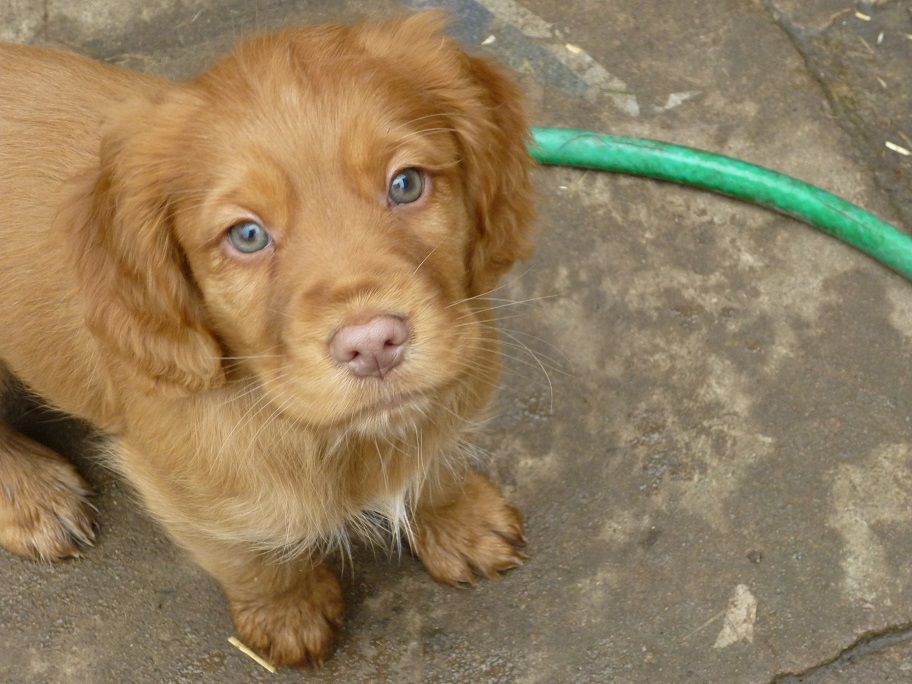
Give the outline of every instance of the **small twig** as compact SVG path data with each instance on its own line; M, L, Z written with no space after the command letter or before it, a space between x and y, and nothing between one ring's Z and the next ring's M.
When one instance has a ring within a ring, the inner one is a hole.
M275 673L277 668L257 654L235 637L233 636L228 637L228 642L260 665L271 673Z
M889 141L885 141L885 145L888 149L904 156L912 156L912 151Z
M693 636L708 627L713 623L724 617L727 612L723 610L716 614L682 638L682 642L686 641Z

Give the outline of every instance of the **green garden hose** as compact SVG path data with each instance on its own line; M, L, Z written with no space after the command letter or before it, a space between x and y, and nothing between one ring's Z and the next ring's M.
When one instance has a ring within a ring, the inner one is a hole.
M588 168L643 176L701 188L776 210L814 226L851 245L912 281L912 238L866 211L832 194L791 177L735 159L695 149L650 140L608 135L582 130L555 128L533 128L532 156L541 164Z

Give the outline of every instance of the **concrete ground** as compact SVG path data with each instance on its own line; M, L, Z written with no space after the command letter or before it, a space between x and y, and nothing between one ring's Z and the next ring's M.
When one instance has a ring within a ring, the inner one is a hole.
M233 630L220 592L137 509L126 486L92 465L85 429L15 405L21 423L79 461L96 489L100 537L82 558L51 567L0 555L0 682L627 682L836 683L912 681L912 378L912 285L829 237L778 215L708 194L629 177L553 168L540 170L539 253L509 279L506 292L521 304L504 312L508 362L498 417L483 434L492 473L526 515L530 561L501 580L462 591L439 587L412 558L366 548L343 570L348 618L333 658L320 673L287 670L271 675L226 643ZM912 231L911 159L884 146L912 147L912 0L854 3L847 0L561 0L411 0L412 9L446 3L457 13L456 35L474 46L494 35L487 50L514 68L530 98L535 123L603 130L696 146L762 164L820 185ZM0 4L0 39L68 47L109 62L180 78L196 73L242 34L290 23L348 20L398 7L393 1L306 0L6 0Z

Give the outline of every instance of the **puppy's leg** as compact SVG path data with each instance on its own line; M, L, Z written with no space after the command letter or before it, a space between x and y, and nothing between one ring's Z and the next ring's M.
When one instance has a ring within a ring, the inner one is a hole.
M195 560L219 582L228 598L233 621L243 642L264 655L272 664L302 666L308 662L319 668L330 652L334 635L341 625L343 605L341 586L335 574L323 563L314 559L276 560L237 547L221 546L217 548L190 548Z
M12 552L30 558L53 562L77 554L79 544L90 544L94 537L92 508L86 498L91 494L88 486L72 465L55 452L21 434L4 421L0 421L0 545Z
M444 584L474 583L475 572L489 579L497 578L498 573L519 565L525 556L516 548L525 544L520 513L506 504L498 488L483 475L467 471L462 477L449 476L448 481L440 481L423 493L416 508L412 542L413 550L434 578Z

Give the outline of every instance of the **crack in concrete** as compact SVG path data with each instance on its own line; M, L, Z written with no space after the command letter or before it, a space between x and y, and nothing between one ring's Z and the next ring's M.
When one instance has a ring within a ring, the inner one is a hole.
M849 137L856 154L856 158L868 168L873 182L890 212L900 224L896 227L902 229L910 212L908 208L904 207L896 189L884 183L878 168L876 157L872 160L872 142L868 122L856 112L845 107L834 91L833 86L826 74L827 65L813 55L813 48L805 44L814 36L819 36L829 31L847 11L840 12L833 15L827 25L812 31L804 31L797 25L789 21L787 15L776 5L774 0L759 0L759 3L777 26L782 30L795 50L801 58L810 77L820 88L835 122Z
M842 665L861 658L881 652L896 644L912 639L912 622L887 627L881 630L866 632L831 658L797 672L785 672L777 674L770 680L768 684L801 684L807 677L822 673L832 667Z
M820 70L816 69L807 50L802 49L800 37L800 30L794 25L788 22L783 12L774 4L773 0L761 0L761 5L774 22L786 36L804 63L806 71L822 91L830 107L834 106L833 96L829 87ZM841 123L840 127L845 128Z

